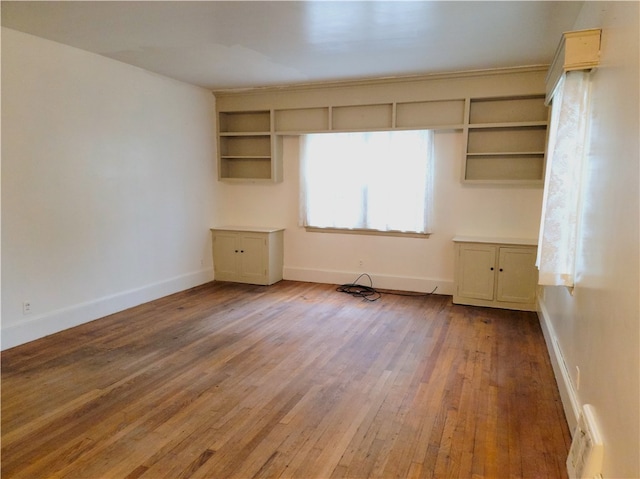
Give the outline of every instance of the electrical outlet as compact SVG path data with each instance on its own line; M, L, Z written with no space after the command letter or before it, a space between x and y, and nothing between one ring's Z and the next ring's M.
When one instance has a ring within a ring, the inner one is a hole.
M24 301L23 304L23 314L26 314L24 315L31 313L31 305L30 301Z

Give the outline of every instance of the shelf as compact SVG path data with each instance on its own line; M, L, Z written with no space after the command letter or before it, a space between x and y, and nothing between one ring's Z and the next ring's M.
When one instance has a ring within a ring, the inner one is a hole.
M543 184L548 121L548 109L544 102L544 95L469 99L468 117L465 130L466 134L466 144L462 179L463 183L488 185L492 184L533 185L541 186Z
M267 157L271 156L271 139L269 135L261 136L250 135L252 136L228 136L220 137L220 157L237 156L243 157L248 156L258 156Z
M397 103L396 108L396 116L395 127L400 129L405 128L415 128L426 129L432 125L440 128L443 125L455 125L459 128L464 122L464 112L465 104L464 100L444 100L440 101L433 101L411 102Z
M469 124L472 125L486 123L518 123L534 121L546 122L548 119L548 109L544 103L544 95L537 95L535 96L522 96L491 98L471 98L470 103Z
M271 157L255 156L223 156L222 159L231 161L236 160L240 161L241 160L247 160L245 161L254 160L258 160L263 162L267 162L271 161Z
M505 181L536 181L541 182L544 172L544 155L530 155L512 154L499 156L493 155L488 155L468 156L466 162L466 173L465 180L482 180L486 181L493 180L504 182Z
M487 123L469 124L469 130L477 129L479 130L482 129L505 128L539 127L547 128L548 122L546 121L529 121L525 122L509 122L491 123Z
M318 108L304 108L281 110L275 110L275 131L282 134L321 132L329 130L329 107L320 107Z
M248 180L252 179L271 180L271 157L221 157L220 170L220 179L229 179Z
M401 130L430 129L443 129L447 130L462 129L464 125L465 99L460 99L449 100L408 101L395 103L367 104L361 105L344 105L283 109L274 109L274 135L300 135L310 133Z
M479 130L470 129L468 134L467 153L473 153L504 152L517 152L544 151L546 140L546 127L534 126L536 127L524 126L504 128L506 127L487 128Z
M224 181L247 181L274 182L281 181L281 169L278 161L280 156L274 155L275 147L278 142L274 140L271 126L272 110L262 110L260 111L248 111L218 112L218 179Z
M362 131L385 130L392 129L393 123L393 104L381 104L375 105L341 106L332 108L332 130L349 131Z
M271 129L270 111L249 111L245 112L220 112L218 117L219 121L219 131L221 134L226 133L231 133L235 134L249 132L262 132L268 134Z
M262 136L266 137L270 136L270 132L257 132L250 131L246 132L220 132L219 135L221 137L249 137L253 136L258 137Z
M503 156L538 156L546 154L544 151L535 151L529 152L521 151L515 152L494 152L472 153L467 153L467 157Z

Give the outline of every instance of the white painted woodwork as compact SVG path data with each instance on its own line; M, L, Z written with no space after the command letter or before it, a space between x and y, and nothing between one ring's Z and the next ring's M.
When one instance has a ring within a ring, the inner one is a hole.
M283 229L275 228L254 228L230 226L211 228L212 234L212 246L215 280L265 285L272 284L282 279L283 261Z
M282 174L281 161L276 153L276 142L273 138L271 124L271 111L238 111L236 112L218 112L218 179L227 181L246 180L269 182L278 182L282 180Z
M217 93L216 97L219 143L218 178L225 181L282 182L282 153L280 136L316 132L337 132L414 129L463 130L467 139L467 146L463 164L462 181L466 183L494 184L541 185L544 174L544 157L547 123L547 113L541 81L546 70L535 68L448 75L407 79L393 79L335 85L295 86L284 88Z
M562 36L546 78L546 101L550 102L551 98L561 76L566 72L576 70L589 70L598 66L600 61L600 50L602 29L597 28L566 32Z
M466 151L463 163L462 174L462 183L477 184L510 184L542 186L544 177L548 111L542 95L508 96L496 98L470 98L468 112L465 125Z
M537 268L535 268L536 246L530 241L509 240L502 242L493 238L471 238L455 237L455 273L453 303L521 310L536 310L536 301Z
M458 249L457 253L458 265L458 271L456 289L456 294L454 297L454 302L464 304L464 301L458 300L458 297L488 301L494 301L496 254L496 248L491 245L469 243Z
M530 305L535 305L537 278L537 270L535 267L536 251L536 247L520 247L498 246L498 268L497 272L498 280L496 286L496 301L503 303L520 303Z

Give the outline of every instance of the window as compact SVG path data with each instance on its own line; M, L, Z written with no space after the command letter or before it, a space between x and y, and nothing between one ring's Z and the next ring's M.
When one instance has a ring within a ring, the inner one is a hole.
M301 136L301 224L307 227L385 232L430 234L432 183L433 132L425 130L399 131L309 134Z
M547 168L545 181L537 263L539 270L539 283L543 285L561 285L574 287L575 263L579 222L583 163L587 153L589 93L589 72L573 71L566 73L560 80L553 96L551 119L549 133Z

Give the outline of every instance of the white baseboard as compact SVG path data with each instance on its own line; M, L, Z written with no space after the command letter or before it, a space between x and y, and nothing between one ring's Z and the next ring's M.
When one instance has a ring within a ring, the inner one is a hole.
M402 291L421 292L425 293L430 292L437 288L434 294L449 295L453 295L453 281L424 278L397 276L379 274L367 272L372 279L374 288L386 289ZM358 277L365 272L343 271L285 267L283 273L284 279L298 281L341 285L340 284L354 283ZM361 278L358 284L369 285L368 278Z
M3 326L2 331L0 348L4 350L50 335L153 300L206 283L213 280L213 269L205 269L158 282L138 288L118 293L61 309L41 314L19 322Z
M556 379L569 428L573 432L578 421L580 410L580 405L577 393L574 387L559 343L549 314L543 301L538 298L538 315Z

